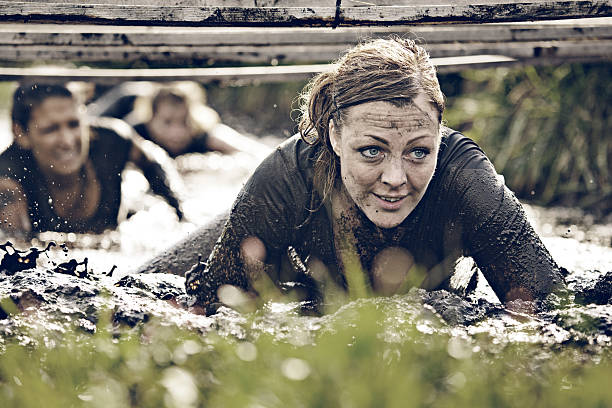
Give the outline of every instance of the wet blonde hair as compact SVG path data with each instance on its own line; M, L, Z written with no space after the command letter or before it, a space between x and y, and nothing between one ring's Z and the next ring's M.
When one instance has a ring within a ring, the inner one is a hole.
M347 109L358 104L375 101L387 101L398 106L409 105L419 93L424 92L438 112L438 120L440 124L445 106L435 69L425 49L412 40L395 37L387 39L378 39L357 45L336 61L332 70L318 75L309 82L300 96L300 111L299 132L305 142L311 144L320 144L321 148L315 164L314 187L324 200L328 196L334 185L339 169L339 160L333 152L330 140L329 124L332 119L339 131Z

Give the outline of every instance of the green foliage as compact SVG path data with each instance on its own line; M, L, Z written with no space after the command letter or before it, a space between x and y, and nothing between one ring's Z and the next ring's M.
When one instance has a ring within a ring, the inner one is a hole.
M0 358L0 405L14 407L124 406L213 407L479 407L506 407L611 406L612 390L607 386L612 370L609 350L596 358L582 361L571 347L551 354L549 359L533 357L546 355L538 345L516 343L502 348L491 347L488 339L470 340L439 333L427 335L418 332L411 322L401 328L407 335L405 341L386 341L384 335L389 329L384 313L372 302L355 302L335 313L332 325L318 332L313 344L304 345L276 339L271 335L247 333L246 339L222 337L216 334L198 335L187 330L152 322L131 331L118 330L110 326L107 319L100 322L96 334L87 339L70 332L60 339L47 339L43 346L32 347L10 340Z
M462 72L462 86L457 95L449 98L445 119L450 127L462 130L480 144L492 160L498 171L505 176L506 182L521 198L528 198L545 205L554 204L577 206L606 213L612 210L612 168L609 159L612 155L612 139L609 134L612 124L610 102L612 98L612 66L608 63L538 67L506 68Z

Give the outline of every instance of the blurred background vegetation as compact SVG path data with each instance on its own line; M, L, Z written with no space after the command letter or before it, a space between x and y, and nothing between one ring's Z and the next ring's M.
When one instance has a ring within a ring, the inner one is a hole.
M504 175L508 186L520 197L544 205L576 206L592 211L601 216L609 215L612 208L612 138L612 105L612 65L608 63L593 64L571 64L559 66L504 68L464 72L459 76L442 77L442 84L448 88L448 108L445 118L449 126L460 130L478 142L494 163L498 172Z

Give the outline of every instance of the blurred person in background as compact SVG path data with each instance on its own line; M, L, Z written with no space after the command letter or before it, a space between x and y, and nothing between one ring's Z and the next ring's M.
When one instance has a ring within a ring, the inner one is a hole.
M138 134L162 147L173 158L190 153L204 153L214 151L224 154L245 153L261 158L269 153L269 148L250 137L245 136L223 123L215 110L206 105L206 98L204 90L198 83L187 81L180 81L164 84L145 82L127 82L114 87L89 105L88 109L92 115L109 115L120 118L133 125Z
M153 192L163 197L181 219L182 213L178 199L170 187L167 168L163 166L163 158L146 146L146 142L133 133L133 129L122 121L112 118L94 118L86 120L80 105L73 94L65 85L49 84L30 84L19 86L14 93L11 115L14 141L0 156L0 229L6 233L24 236L31 232L54 231L60 232L99 233L106 229L116 227L121 198L122 173L129 161L143 172Z

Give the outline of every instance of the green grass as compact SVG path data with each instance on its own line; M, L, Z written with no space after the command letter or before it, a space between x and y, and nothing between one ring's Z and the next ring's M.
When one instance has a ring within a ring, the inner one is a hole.
M612 389L609 385L612 369L609 350L589 359L571 347L556 351L544 350L538 345L522 344L494 347L487 337L469 340L438 333L427 335L418 332L412 323L405 323L401 328L406 334L402 342L385 341L383 335L388 330L383 313L371 302L355 302L333 315L333 321L304 344L280 340L269 334L247 330L245 338L223 337L215 333L200 335L187 330L154 322L130 330L113 328L106 322L99 323L97 334L69 333L58 339L48 339L36 347L21 345L9 339L0 358L0 406L13 407L129 406L210 407L558 407L612 407Z

